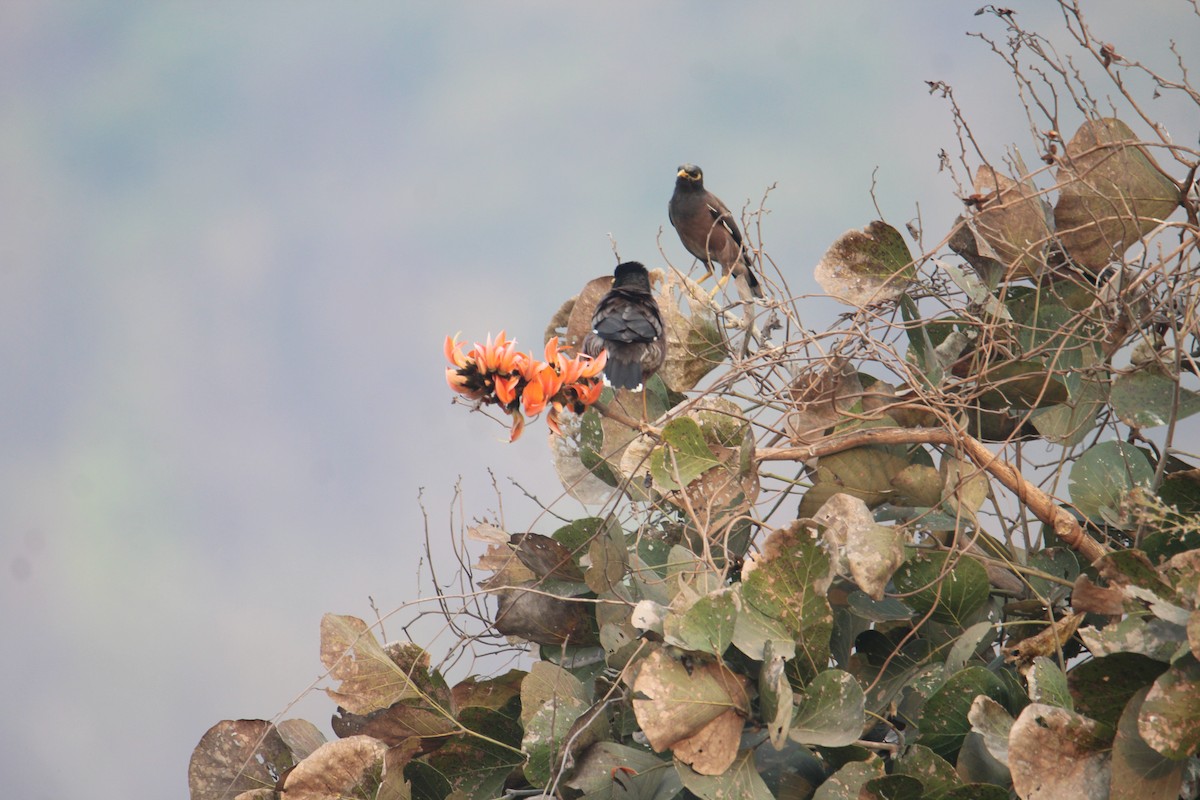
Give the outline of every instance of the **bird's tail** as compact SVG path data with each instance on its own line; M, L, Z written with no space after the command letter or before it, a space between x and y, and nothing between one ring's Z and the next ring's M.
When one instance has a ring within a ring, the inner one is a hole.
M615 389L623 388L638 391L642 389L643 379L643 370L639 359L630 361L613 358L613 354L610 350L609 359L605 368L605 382Z
M749 295L755 298L762 298L764 294L761 284L754 272L752 256L748 247L743 246L740 262L741 269L734 271L742 274L736 276L743 279L738 282L745 284L745 288L749 290ZM739 284L739 293L743 300L748 299Z

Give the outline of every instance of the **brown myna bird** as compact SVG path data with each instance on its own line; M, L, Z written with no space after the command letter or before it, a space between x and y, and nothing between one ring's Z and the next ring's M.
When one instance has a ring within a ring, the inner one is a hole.
M705 264L706 273L701 280L713 275L713 263L722 266L723 274L713 294L722 287L732 273L740 295L744 299L763 296L762 288L752 269L752 256L731 213L724 203L704 187L702 169L689 163L678 168L674 192L668 207L670 220L686 249Z
M598 303L592 317L592 331L585 338L581 349L594 358L607 349L604 382L616 389L623 388L640 391L646 382L664 363L666 346L662 316L651 291L648 272L641 263L627 262L616 266L612 288Z

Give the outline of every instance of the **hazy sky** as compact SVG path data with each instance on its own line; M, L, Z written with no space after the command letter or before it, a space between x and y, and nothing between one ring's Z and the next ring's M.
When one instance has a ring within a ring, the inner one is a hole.
M425 524L417 496L422 486L432 537L446 542L453 486L461 475L468 518L496 508L487 468L496 472L510 529L523 530L537 514L508 478L549 500L558 494L539 421L513 446L502 428L451 403L442 375L441 338L460 329L471 341L503 328L533 349L558 304L613 265L609 233L625 257L662 267L657 238L674 264L689 263L665 216L677 164L700 163L710 186L737 210L773 185L763 242L797 294L817 292L811 269L835 235L873 219L872 172L882 212L898 228L921 212L927 231L940 238L961 206L936 154L958 152L946 101L928 94L925 79L950 82L981 140L998 157L1007 142L1037 160L1007 69L970 30L1004 40L1003 24L962 2L654 3L44 3L17 1L0 5L0 437L0 654L7 697L0 723L0 778L6 797L184 797L190 749L221 718L274 717L319 675L318 620L328 610L370 618L369 595L384 613L416 598ZM1139 3L1135 26L1123 1L1094 3L1093 24L1120 51L1170 70L1169 36L1200 70L1200 24L1182 0ZM1048 2L1009 0L1020 21L1049 35L1064 53L1078 53ZM1156 100L1180 141L1195 142L1196 115ZM333 703L314 693L293 711L326 729ZM815 301L808 324L824 328L835 312Z

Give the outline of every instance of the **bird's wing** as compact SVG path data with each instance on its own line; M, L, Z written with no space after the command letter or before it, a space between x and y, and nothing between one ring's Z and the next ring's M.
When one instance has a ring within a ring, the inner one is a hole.
M740 248L743 244L742 236L740 230L728 208L717 198L710 194L706 201L707 208L715 221L721 225Z
M638 295L621 293L597 309L594 321L595 334L603 339L628 343L644 343L653 341L662 335L662 322L656 308L652 306L654 300Z

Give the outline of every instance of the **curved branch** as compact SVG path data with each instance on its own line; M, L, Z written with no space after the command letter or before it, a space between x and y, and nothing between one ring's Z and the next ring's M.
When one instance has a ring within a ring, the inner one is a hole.
M806 446L760 449L755 456L758 461L804 461L858 447L913 444L930 444L956 447L965 453L975 465L989 473L1012 492L1038 519L1052 528L1058 537L1092 563L1108 552L1106 547L1088 535L1072 514L1058 505L1054 498L1025 479L1018 469L990 450L980 441L963 433L942 428L875 428L836 435L815 444Z

